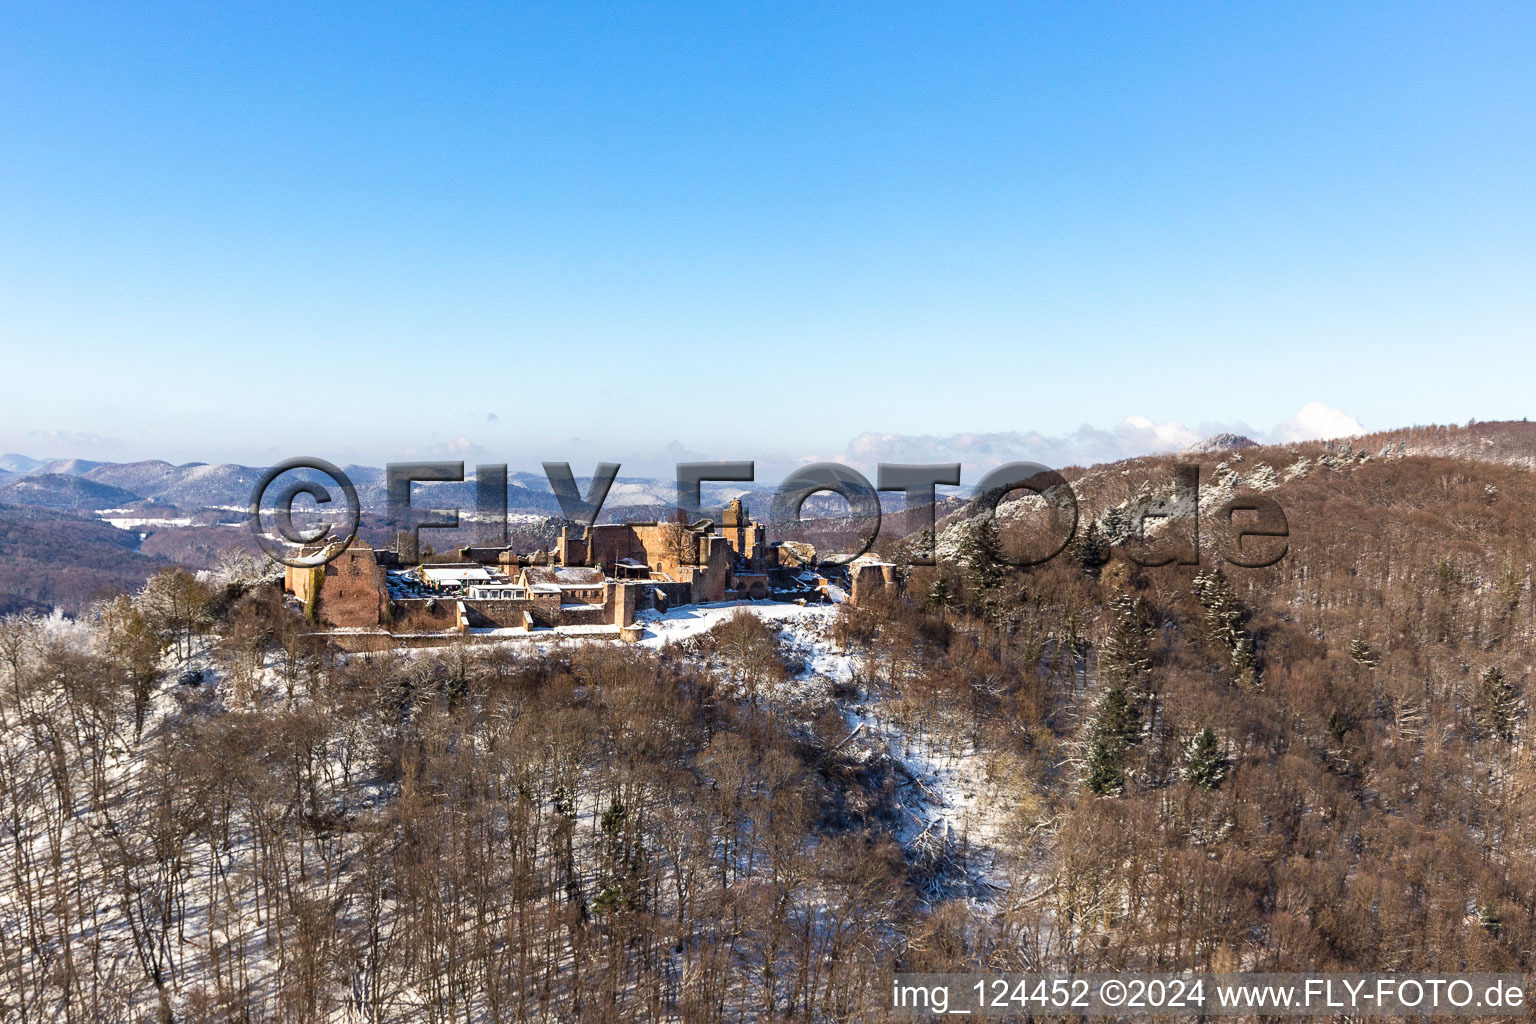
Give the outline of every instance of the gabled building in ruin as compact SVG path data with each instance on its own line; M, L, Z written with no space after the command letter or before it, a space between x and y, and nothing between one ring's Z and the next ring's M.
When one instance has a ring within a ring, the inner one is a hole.
M522 567L514 578L505 572L505 563L435 563L392 569L393 552L376 551L362 541L356 541L323 567L286 569L285 589L301 601L312 623L332 629L381 630L404 634L467 632L474 629L532 629L568 626L623 628L633 623L641 583L608 580L599 569L532 566Z
M358 540L322 568L286 570L284 587L302 602L313 623L329 628L422 634L563 627L608 627L620 631L633 624L637 610L733 600L828 600L830 579L816 564L814 547L798 542L768 543L764 526L754 521L740 499L728 503L719 522L632 522L562 529L554 551L521 557L508 549L465 548L459 561L400 566L394 551L377 551ZM831 571L838 582L852 582L854 600L895 584L894 567L867 564L855 568L851 581L843 570Z
M614 579L641 580L661 585L671 604L770 598L769 570L777 568L763 525L753 521L741 499L734 499L725 507L719 527L707 519L696 522L635 522L562 529L555 552L555 563L566 566L593 566Z

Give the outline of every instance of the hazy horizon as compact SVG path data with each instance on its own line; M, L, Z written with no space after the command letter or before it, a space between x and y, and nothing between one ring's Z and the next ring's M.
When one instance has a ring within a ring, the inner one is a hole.
M806 454L752 449L751 444L720 442L699 451L676 442L658 451L604 451L596 444L578 439L545 452L492 450L461 437L455 442L424 447L406 446L398 452L360 452L256 450L232 458L170 458L146 449L79 438L29 434L28 441L55 445L75 444L77 449L64 451L5 450L0 457L19 456L41 462L74 459L99 462L233 463L258 467L300 455L317 455L339 464L381 466L388 462L429 459L463 461L471 474L475 463L507 463L512 470L540 474L543 461L570 461L577 476L585 476L598 461L620 462L622 476L671 478L677 462L733 459L757 462L757 482L775 482L802 465L819 461L835 461L872 470L880 462L916 463L961 462L965 483L972 483L986 470L1009 461L1034 461L1057 467L1087 465L1176 451L1216 434L1239 434L1265 445L1354 436L1370 431L1348 414L1314 403L1268 430L1256 430L1244 423L1202 424L1196 430L1177 423L1156 424L1135 416L1107 431L1085 424L1070 434L1052 437L1033 432L966 433L945 437L929 435L865 434L850 439L842 449Z

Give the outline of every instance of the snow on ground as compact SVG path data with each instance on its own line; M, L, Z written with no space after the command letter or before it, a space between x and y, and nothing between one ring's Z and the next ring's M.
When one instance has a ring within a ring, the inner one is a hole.
M921 725L902 721L899 686L870 686L864 655L843 650L834 639L832 628L840 607L835 604L804 605L769 601L740 601L682 606L661 612L651 609L638 611L634 621L645 629L641 641L631 645L615 639L616 626L567 626L545 629L472 629L470 634L515 642L532 658L568 643L604 643L658 650L670 643L691 642L743 610L777 627L781 652L799 671L762 692L779 713L807 717L832 703L843 717L850 733L842 752L864 763L888 756L903 780L902 817L891 833L911 855L936 849L964 874L967 895L978 904L987 905L1008 880L1007 867L997 862L995 843L1010 808L989 776L984 758L966 742L938 737ZM400 648L406 656L422 655L430 649Z
M661 613L652 609L637 612L635 622L645 627L645 634L639 645L656 649L666 643L700 635L734 615L738 609L745 609L766 620L777 621L796 619L830 621L836 610L834 605L801 605L779 602L738 601L704 605L687 605Z
M144 518L134 517L104 516L101 520L116 528L126 530L133 530L145 527L163 528L170 527L182 527L191 526L193 522L192 518Z
M781 714L835 703L850 732L843 751L864 763L887 755L905 778L902 819L892 834L911 855L938 852L965 876L968 895L979 904L987 904L1008 878L993 847L1009 809L988 777L984 760L969 744L945 742L915 726L902 724L898 711L899 687L884 688L858 685L866 674L863 656L843 651L833 639L831 627L839 609L836 605L808 605L751 601L685 606L662 613L644 610L635 619L647 629L640 645L652 648L697 637L744 609L778 626L781 651L802 666L796 675L763 692Z
M945 895L964 895L983 908L1008 877L988 843L997 826L1001 802L990 798L983 759L971 749L945 742L921 726L901 723L899 685L872 686L864 655L842 650L833 629L840 607L769 602L736 602L642 612L636 619L646 628L639 646L651 649L697 637L742 610L777 626L780 649L796 671L792 677L763 691L779 713L793 715L836 707L852 734L837 749L860 763L897 763L901 818L890 829L914 863L939 863L946 876ZM264 980L273 976L275 960L256 910L254 882L247 865L230 864L196 844L185 851L191 860L216 865L216 872L192 871L186 875L187 935L231 941L239 948L242 967ZM275 654L257 667L242 697L204 639L185 664L167 654L166 681L154 697L145 726L146 736L170 726L185 702L204 702L209 710L236 705L249 709L280 706L285 688ZM113 970L137 971L131 934L123 922L115 921L101 943L102 955L111 958ZM108 768L115 792L131 794L149 766L126 745ZM201 944L176 942L176 980L207 976L208 966ZM90 644L90 624L53 616L44 627L58 639ZM216 922L207 916L212 884L232 890L234 914ZM66 852L75 857L90 847L72 824ZM579 639L570 628L549 638L555 643L606 642L595 638ZM15 910L12 895L0 883L0 921ZM376 799L379 790L364 787L353 794L364 805ZM175 686L172 681L194 675L201 685ZM533 657L546 645L532 644L523 648ZM82 809L80 831L93 819ZM47 853L38 834L36 856Z

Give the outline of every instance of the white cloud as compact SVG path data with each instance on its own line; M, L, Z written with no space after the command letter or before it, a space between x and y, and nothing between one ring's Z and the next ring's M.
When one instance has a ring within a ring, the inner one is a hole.
M1174 421L1158 423L1144 416L1130 416L1109 431L1085 424L1069 435L1051 436L1035 431L954 434L948 436L865 433L854 437L836 461L864 466L880 462L903 463L932 463L961 462L965 479L970 480L997 466L1014 461L1033 461L1055 468L1071 465L1089 465L1149 454L1175 451L1199 440L1202 434Z
M461 435L451 440L431 445L424 448L407 447L405 451L408 457L415 457L425 455L440 458L462 458L478 456L486 450L465 436Z
M1293 417L1277 425L1271 433L1271 439L1277 443L1290 443L1312 440L1322 440L1359 435L1365 433L1365 428L1355 417L1318 401L1314 401L1307 404Z
M1156 422L1142 415L1130 415L1109 430L1085 424L1069 434L1052 436L1035 431L954 434L946 436L867 432L853 438L836 461L864 468L877 463L962 463L964 477L969 483L996 466L1015 461L1033 461L1055 468L1073 465L1085 466L1147 455L1176 452L1214 433L1233 433L1248 436L1261 443L1280 444L1364 434L1365 427L1351 415L1315 400L1269 431L1257 431L1241 423L1201 423L1198 430L1176 421Z
M28 431L23 447L40 452L44 458L108 458L121 457L125 447L124 441L120 437L87 432L79 432L55 429Z
M1201 435L1179 423L1171 421L1159 424L1141 416L1129 416L1122 423L1116 434L1129 441L1148 445L1148 450L1171 449L1183 448L1201 439Z

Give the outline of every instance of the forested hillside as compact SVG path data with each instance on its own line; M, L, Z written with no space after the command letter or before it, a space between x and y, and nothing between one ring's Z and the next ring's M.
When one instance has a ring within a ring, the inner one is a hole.
M170 571L74 625L11 616L0 631L0 1020L879 1021L891 969L1532 970L1536 905L1536 790L1528 714L1533 618L1531 523L1536 477L1521 465L1390 451L1381 443L1201 453L1201 564L1139 568L1113 549L1134 509L1173 493L1173 456L1070 473L1082 511L1077 539L1055 560L1023 570L994 563L1028 503L1006 506L998 524L956 514L939 524L940 566L907 569L904 596L857 607L766 604L651 615L642 644L501 642L346 657L237 566L197 579ZM1220 502L1250 492L1273 498L1290 524L1286 557L1264 570L1223 563Z

